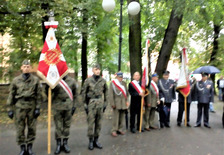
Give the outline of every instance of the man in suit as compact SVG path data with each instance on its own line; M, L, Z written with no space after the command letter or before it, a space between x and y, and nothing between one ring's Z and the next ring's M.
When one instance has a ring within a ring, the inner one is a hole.
M202 80L196 83L196 90L195 95L198 102L198 108L197 119L195 127L199 127L201 126L201 122L202 112L203 110L204 125L205 127L210 128L212 128L209 125L209 104L214 101L214 90L212 81L208 80L208 74L206 73L202 73Z
M164 114L164 113L161 107L160 114L160 126L162 129L164 125L169 128L170 126L170 115L171 103L176 99L175 88L175 84L174 80L169 79L169 76L170 72L168 71L164 71L163 74L163 78L159 80L158 84L159 92L159 97L162 102L163 102L163 106L161 103L160 107L165 106L167 107L167 114Z
M133 79L135 79L131 82L129 84L128 90L131 96L130 113L130 129L133 134L134 132L135 134L136 130L135 126L136 128L135 121L137 115L137 130L139 130L140 122L140 117L141 103L141 99L144 95L143 90L142 92L140 80L141 77L139 72L135 72L133 75Z
M160 104L159 97L159 90L157 86L158 78L158 76L155 72L153 75L152 73L152 78L150 86L150 90L148 91L150 91L149 96L148 94L145 98L145 116L144 114L145 122L145 130L150 131L150 129L156 129L158 128L154 126L154 119L156 108L157 105Z
M109 101L111 106L113 110L113 124L112 131L111 133L113 137L117 137L117 133L118 134L124 135L125 134L123 130L123 125L125 114L125 110L126 112L128 105L129 107L128 97L128 93L126 84L123 80L123 74L122 72L118 72L116 75L116 79L112 80L111 84L110 82L109 95Z

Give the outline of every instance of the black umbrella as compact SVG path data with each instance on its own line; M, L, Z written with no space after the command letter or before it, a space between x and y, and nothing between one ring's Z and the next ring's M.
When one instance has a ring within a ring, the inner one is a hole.
M220 70L217 68L213 66L203 66L198 68L192 73L195 74L201 74L202 72L210 74L213 74L220 73Z

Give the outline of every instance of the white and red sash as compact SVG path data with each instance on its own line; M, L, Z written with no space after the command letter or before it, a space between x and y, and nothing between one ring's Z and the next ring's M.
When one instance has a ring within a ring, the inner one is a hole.
M73 95L72 91L65 81L62 79L61 79L59 83L60 85L65 91L68 95L71 100L72 102L73 100Z
M125 87L116 79L115 79L111 82L121 91L125 98L127 98Z
M141 87L137 81L135 80L134 79L131 83L134 87L135 89L139 94L143 92L142 88Z
M154 89L156 91L157 97L159 94L159 90L156 83L153 81L151 81L151 84Z

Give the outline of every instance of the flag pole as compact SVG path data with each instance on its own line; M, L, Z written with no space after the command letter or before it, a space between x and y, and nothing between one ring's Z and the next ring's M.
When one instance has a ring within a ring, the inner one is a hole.
M184 101L185 115L185 123L184 121L186 127L187 125L187 98L188 97L184 96Z
M140 120L139 133L141 133L142 127L143 111L144 97L142 97L141 100L141 107L140 116Z
M48 93L48 154L51 154L51 89L49 86Z

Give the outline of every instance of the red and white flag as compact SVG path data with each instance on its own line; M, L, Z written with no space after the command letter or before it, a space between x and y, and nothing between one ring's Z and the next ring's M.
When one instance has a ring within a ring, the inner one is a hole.
M186 65L187 67L187 61L186 48L183 48L182 55L182 61L180 73L179 78L178 80L176 89L180 91L179 92L184 96L187 97L189 95L190 91L190 85L188 75Z
M115 78L112 82L122 93L127 100L127 98L126 91L124 86L116 79Z
M145 91L147 86L148 86L149 82L149 62L148 49L150 45L150 42L148 38L146 41L146 46L145 53L142 60L143 66L143 73L142 78L141 87L143 90L144 91Z

